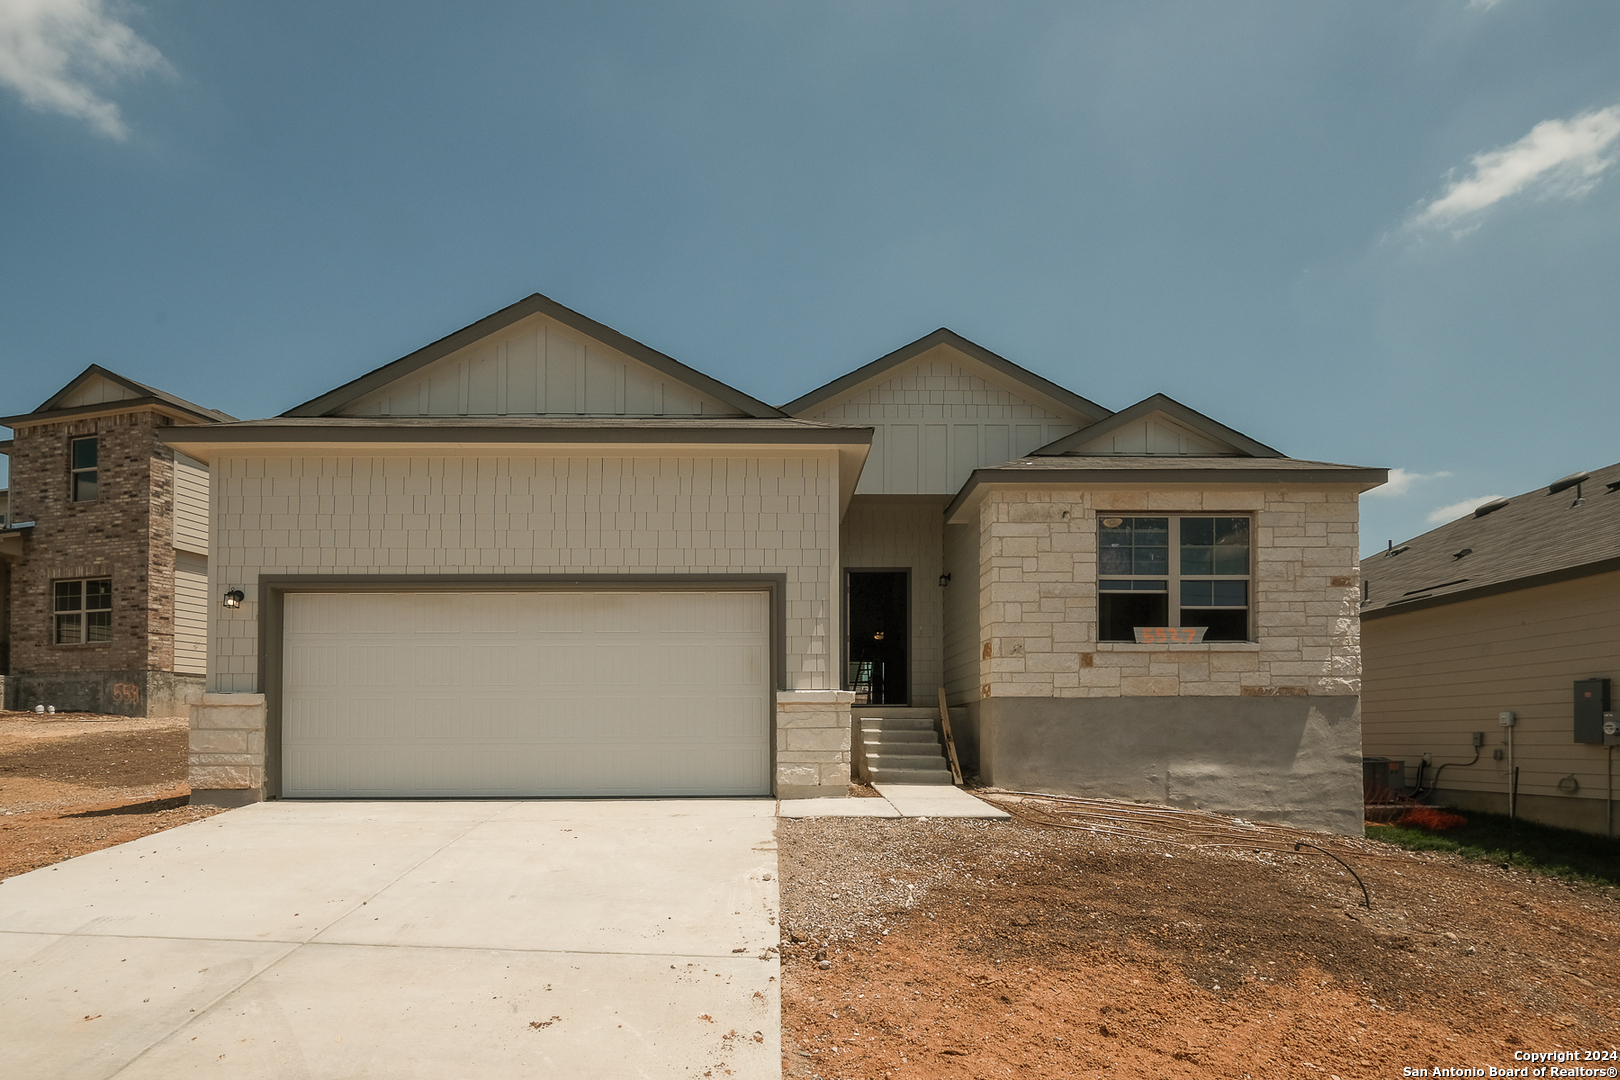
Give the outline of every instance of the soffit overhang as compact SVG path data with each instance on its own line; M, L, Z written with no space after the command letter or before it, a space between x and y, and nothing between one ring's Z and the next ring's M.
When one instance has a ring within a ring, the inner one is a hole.
M715 456L735 457L756 453L837 454L841 515L848 506L870 450L873 428L824 424L790 419L610 420L576 418L459 420L433 418L412 420L345 418L289 418L187 429L171 428L159 432L165 443L208 465L217 457L358 456L428 456L580 454Z
M1055 457L1022 460L975 471L945 510L945 524L965 524L990 491L1063 488L1088 489L1103 487L1159 490L1207 490L1214 488L1336 487L1349 489L1359 494L1387 482L1388 469L1287 459L1096 456L1091 458Z

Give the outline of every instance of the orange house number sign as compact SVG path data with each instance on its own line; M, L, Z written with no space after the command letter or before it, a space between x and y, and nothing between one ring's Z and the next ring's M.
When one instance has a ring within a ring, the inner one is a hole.
M1136 627L1134 630L1137 643L1163 644L1176 643L1198 643L1203 641L1207 627Z

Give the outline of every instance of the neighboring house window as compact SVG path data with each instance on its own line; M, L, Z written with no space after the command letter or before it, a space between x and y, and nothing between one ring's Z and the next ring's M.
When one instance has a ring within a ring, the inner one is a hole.
M54 583L54 640L56 644L78 644L107 642L111 640L112 592L110 578L58 581Z
M1099 641L1134 641L1136 627L1206 627L1205 641L1250 641L1251 521L1247 516L1099 517Z
M71 439L70 447L71 495L72 501L79 502L96 500L98 492L98 477L97 466L98 456L97 437Z

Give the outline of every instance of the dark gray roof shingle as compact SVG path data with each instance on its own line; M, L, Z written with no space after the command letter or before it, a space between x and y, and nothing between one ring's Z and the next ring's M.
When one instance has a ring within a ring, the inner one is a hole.
M1529 585L1548 576L1575 576L1604 569L1607 562L1620 566L1620 464L1593 471L1581 487L1582 502L1577 506L1575 487L1550 495L1546 486L1512 497L1502 507L1479 518L1471 514L1361 561L1361 572L1367 599L1361 607L1363 617L1373 617L1414 604L1426 607L1475 595Z

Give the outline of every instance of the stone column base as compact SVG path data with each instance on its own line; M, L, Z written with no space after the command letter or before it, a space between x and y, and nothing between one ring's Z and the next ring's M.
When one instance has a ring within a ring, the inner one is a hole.
M847 797L850 778L850 711L855 695L852 691L832 690L778 691L776 702L776 795L780 800L823 797Z
M265 734L267 714L266 700L263 694L209 694L202 695L202 701L190 709L189 775L191 790L190 802L194 804L234 807L265 800Z

